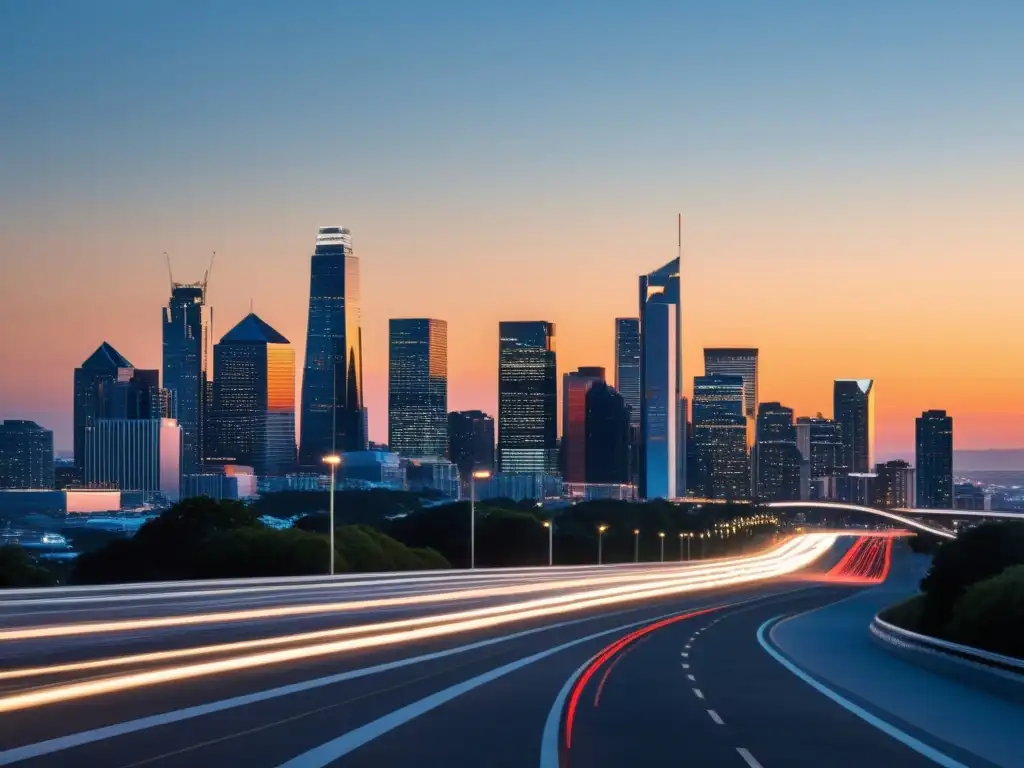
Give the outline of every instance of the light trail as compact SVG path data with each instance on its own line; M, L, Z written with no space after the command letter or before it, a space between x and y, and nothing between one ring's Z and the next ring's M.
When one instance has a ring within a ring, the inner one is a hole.
M524 595L547 591L632 582L650 582L665 577L667 569L662 566L637 572L632 571L622 574L597 569L589 577L517 584L501 587L488 587L433 593L322 603L144 618L25 627L0 631L0 642L52 638L178 627L336 613L349 611L435 604L475 599ZM720 572L735 565L751 561L750 557L715 560L704 564L673 567L669 572L694 575ZM785 551L785 547L797 539L791 539L780 547L753 557L766 557Z
M385 632L373 635L166 668L49 687L0 698L0 712L8 712L140 688L170 682L210 676L229 672L303 660L355 650L395 645L498 627L512 622L543 618L648 599L671 596L706 588L720 588L783 576L810 565L834 545L835 536L827 534L805 534L772 553L732 564L731 575L695 577L684 572L679 577L638 589L633 584L614 589L585 592L552 600L569 600L558 604L540 605L522 604L502 614L470 618L434 617L439 623L432 626Z
M779 501L766 503L766 506L773 509L815 509L820 510L827 509L865 513L895 521L907 526L948 539L955 539L956 535L948 530L929 525L906 515L872 507L846 503L813 501ZM929 510L904 510L904 511L924 514Z

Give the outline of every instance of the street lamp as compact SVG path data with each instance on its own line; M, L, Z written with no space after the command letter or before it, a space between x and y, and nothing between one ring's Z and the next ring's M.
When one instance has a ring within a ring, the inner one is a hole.
M553 565L553 525L552 521L543 521L543 526L548 529L548 564L549 566Z
M660 558L661 562L664 562L664 554L665 532L659 532L660 544Z
M336 454L331 454L323 457L322 461L328 465L330 469L329 517L329 571L330 575L334 575L335 571L335 524L334 520L335 496L335 481L337 468L341 463L341 457Z
M470 569L475 569L475 488L477 479L488 479L491 475L490 470L475 470L472 472L470 485L471 491L470 540Z
M682 562L683 560L683 550L684 546L683 542L686 537L686 533L681 532L678 534L679 538L679 561Z
M639 529L634 529L633 533L634 535L634 562L638 563L639 559L638 554L638 545Z
M598 527L599 540L598 543L598 565L602 565L602 552L603 534L608 530L609 526L604 524L603 524Z

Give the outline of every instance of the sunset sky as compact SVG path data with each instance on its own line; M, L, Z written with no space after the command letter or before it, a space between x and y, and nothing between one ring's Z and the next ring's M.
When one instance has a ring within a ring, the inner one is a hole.
M319 225L348 225L362 269L365 378L372 440L387 439L387 322L390 317L434 317L449 321L449 407L496 410L498 320L544 319L556 323L559 371L594 364L613 368L613 317L637 314L636 278L676 255L676 212L683 212L684 377L703 374L703 346L755 346L761 349L761 401L779 400L801 414L830 413L833 378L875 378L879 455L912 454L914 417L927 408L946 408L954 417L957 448L1024 448L1024 4L1017 2L518 2L57 2L0 2L0 418L32 418L54 430L57 449L71 447L72 371L105 339L140 368L160 366L160 309L169 292L163 252L171 253L176 280L198 280L217 251L210 289L217 338L253 309L292 341L302 364L312 245Z

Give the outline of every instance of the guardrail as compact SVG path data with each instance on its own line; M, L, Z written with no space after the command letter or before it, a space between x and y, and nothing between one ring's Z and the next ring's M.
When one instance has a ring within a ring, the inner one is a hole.
M950 642L904 629L882 619L876 614L870 626L870 631L875 640L893 654L908 661L971 686L977 687L1024 704L1024 660Z

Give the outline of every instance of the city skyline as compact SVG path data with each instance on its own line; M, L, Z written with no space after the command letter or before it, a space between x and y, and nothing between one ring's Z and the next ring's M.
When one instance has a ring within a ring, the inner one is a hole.
M542 39L523 73L511 42L528 24L525 17L482 26L487 53L465 33L483 20L408 7L407 14L434 33L381 38L386 10L365 10L344 21L358 34L345 53L305 52L305 30L276 11L248 17L238 35L235 13L170 9L157 48L138 54L155 19L143 8L127 14L68 7L66 25L54 29L41 2L13 10L20 35L0 56L2 96L20 118L1 127L0 250L9 278L0 288L0 323L19 330L1 339L0 414L52 428L57 450L71 449L71 370L106 340L144 370L162 367L156 309L168 303L162 252L170 252L177 274L194 280L219 253L208 291L218 331L245 317L249 304L304 351L311 231L337 221L353 229L360 254L365 391L372 440L385 440L387 419L387 323L391 317L440 317L450 323L450 409L497 412L497 323L524 317L546 317L559 327L559 373L592 364L614 370L614 318L635 316L634 280L675 253L674 213L683 209L684 385L689 398L704 346L751 346L760 349L760 400L785 402L799 415L831 414L832 379L862 376L876 381L877 458L914 456L914 418L926 409L944 409L957 420L956 448L1024 448L1024 340L1016 332L1014 291L1024 270L1015 260L1024 232L1014 201L1024 192L1011 169L1020 154L1016 128L1024 111L1016 94L986 86L1021 72L1011 7L987 17L944 6L929 12L957 37L919 26L919 10L877 5L889 34L882 35L871 11L804 7L799 26L783 28L754 7L749 26L737 29L716 9L639 10L627 20L645 43L608 55L621 16L610 10L547 16L552 36L576 40L572 58ZM347 84L343 119L316 94L336 75ZM244 48L281 50L285 60L235 66ZM799 69L766 53L797 45ZM419 71L415 65L436 44L450 52ZM378 62L401 49L401 55L362 76L359 56ZM972 367L950 368L951 350L969 350ZM479 101L494 82L510 92L497 103ZM615 116L604 109L609 90L624 102ZM702 60L735 61L729 72L698 65ZM184 48L204 53L189 65L173 55ZM104 28L98 35L71 35L78 23ZM110 63L135 51L131 72ZM44 111L34 101L39 91L51 94ZM853 54L871 48L870 67ZM61 51L48 63L40 51Z

